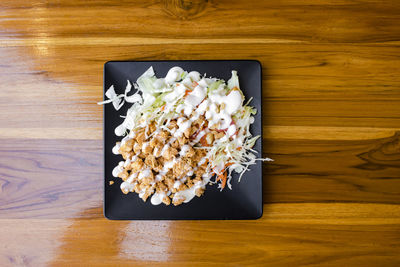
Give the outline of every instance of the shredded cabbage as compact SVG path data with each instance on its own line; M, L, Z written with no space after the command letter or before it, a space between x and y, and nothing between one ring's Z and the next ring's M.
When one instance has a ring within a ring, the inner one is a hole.
M237 75L237 71L233 70L232 72L232 76L231 77L228 81L228 85L227 85L229 89L231 89L235 87L239 89L240 89L239 83L239 79Z

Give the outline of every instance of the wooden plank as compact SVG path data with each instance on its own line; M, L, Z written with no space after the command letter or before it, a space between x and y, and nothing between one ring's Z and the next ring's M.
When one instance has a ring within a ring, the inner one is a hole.
M323 202L400 203L400 156L399 152L400 132L391 137L368 140L332 140L328 141L322 140L278 140L266 140L263 153L273 158L275 162L264 165L264 202Z
M101 141L87 140L46 140L2 139L0 143L0 218L35 218L39 217L52 218L72 218L76 216L81 208L87 208L100 205L102 201L103 175L102 170L102 148Z
M264 153L276 161L264 165L264 202L270 203L303 202L325 202L400 203L400 178L399 174L400 158L398 152L399 134L390 137L379 139L355 140L293 140L289 139L265 140ZM93 207L102 203L102 140L38 139L1 139L0 148L0 171L1 175L0 218L26 218L46 216L52 218L74 218L81 207ZM234 182L232 186L240 186Z
M68 36L76 36L80 37L93 36L122 37L127 36L148 36L162 38L191 38L214 39L224 38L241 39L257 38L295 40L314 42L384 42L398 40L394 33L399 32L399 8L396 1L334 1L330 0L312 1L281 1L277 2L249 1L244 5L241 1L195 1L185 4L174 1L138 1L132 2L126 1L120 6L111 1L93 1L89 4L81 4L64 0L48 4L38 0L27 3L22 0L5 2L3 10L7 19L1 21L0 27L16 30L20 34L28 36L40 36L44 31L49 37ZM6 37L15 37L12 32L2 34ZM78 17L80 23L75 23Z
M33 59L28 60L18 52L20 48L0 49L0 56L6 66L2 75L4 81L1 85L0 116L1 126L7 128L33 128L38 126L51 128L68 127L84 127L97 128L101 127L102 116L101 107L94 104L102 99L102 66L107 59L182 59L218 58L214 55L229 55L234 54L242 58L258 58L264 66L264 108L265 124L270 125L374 127L392 128L400 126L400 118L395 114L400 114L400 79L398 75L400 58L397 54L398 46L373 47L354 45L333 46L319 45L260 45L256 46L246 45L215 46L211 45L183 46L176 48L165 46L145 46L109 47L107 55L101 53L102 47L70 46L55 47L51 45L37 46L21 50L29 55L34 55ZM9 60L11 54L28 63L23 66ZM39 59L41 71L35 70L35 63ZM75 56L66 61L63 59L72 52ZM42 56L41 50L46 51L46 60ZM182 51L192 51L182 57ZM94 53L87 53L88 49Z
M36 265L45 263L56 266L78 266L82 264L102 266L142 265L148 263L166 265L248 265L257 266L319 265L328 266L346 264L354 265L373 266L379 265L394 266L399 265L398 252L400 245L400 206L383 204L340 204L336 203L322 204L276 204L264 205L265 215L260 221L144 221L139 222L119 221L108 221L100 216L102 211L98 208L81 211L89 217L68 221L60 219L0 219L0 233L2 240L7 246L0 246L0 265L16 264Z
M227 43L215 44L185 44L179 43L174 45L164 44L151 44L151 38L144 39L142 44L127 44L123 41L110 45L104 40L99 40L100 45L88 45L75 43L75 38L64 37L36 43L35 39L20 39L24 47L5 47L0 49L0 57L4 65L2 70L3 78L8 80L12 86L16 83L28 83L33 77L37 79L55 83L64 81L76 83L64 85L67 87L83 85L80 97L101 97L102 71L104 63L109 60L156 60L179 59L226 59L239 58L260 60L263 66L263 82L266 98L281 99L295 98L299 100L310 99L322 99L331 100L335 99L358 100L392 100L400 98L398 90L400 79L397 74L400 70L398 50L400 44L394 44L381 46L376 44L338 44L334 46L327 44L246 44ZM25 80L16 80L14 75L26 75ZM84 42L96 41L96 37L89 38ZM39 60L41 70L34 70ZM29 64L20 65L19 60ZM50 78L60 78L58 82ZM10 56L17 60L12 62ZM53 93L60 94L61 90ZM106 49L107 53L101 53Z
M66 127L54 128L50 128L46 127L45 130L42 128L0 128L0 139L16 139L14 138L23 139L64 139L87 140L103 140L103 128L87 128L89 127L81 128L70 128ZM374 132L385 133L385 129L381 129ZM386 132L392 130L386 129Z

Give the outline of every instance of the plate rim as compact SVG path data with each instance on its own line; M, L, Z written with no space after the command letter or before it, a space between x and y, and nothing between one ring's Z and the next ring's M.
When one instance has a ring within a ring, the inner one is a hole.
M142 221L146 220L153 221L182 221L205 220L209 220L213 221L218 220L259 220L264 214L263 177L263 172L262 161L260 171L261 172L260 189L261 205L259 214L251 218L231 218L227 219L217 218L197 219L177 218L170 219L162 218L153 218L149 219L139 218L132 219L128 218L110 218L106 213L106 189L107 179L105 171L106 157L106 119L105 121L106 111L104 105L102 105L103 113L103 150L103 178L102 176L103 184L103 216L107 219L113 221ZM262 98L263 100L262 67L262 63L257 59L199 59L191 60L187 59L181 60L176 59L172 60L111 60L104 62L103 69L103 101L106 100L105 92L109 89L106 86L106 69L108 64L115 63L138 63L161 62L247 62L253 62L257 64L259 69L260 95L260 107L259 109L261 121L260 134L260 143L261 151L259 152L262 157L263 151L263 105Z

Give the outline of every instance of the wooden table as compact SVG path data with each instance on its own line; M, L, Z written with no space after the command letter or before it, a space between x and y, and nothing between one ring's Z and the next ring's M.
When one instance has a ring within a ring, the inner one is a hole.
M288 266L307 265L362 266L400 266L400 1L361 1L342 0L294 1L135 1L78 1L4 0L0 4L0 266L20 265L35 266L78 266L138 264L142 266L165 265L233 265ZM102 107L95 105L102 97L102 70L104 62L110 60L158 60L163 59L259 59L263 64L264 116L264 155L274 158L275 162L264 165L264 216L256 221L108 221L102 215Z

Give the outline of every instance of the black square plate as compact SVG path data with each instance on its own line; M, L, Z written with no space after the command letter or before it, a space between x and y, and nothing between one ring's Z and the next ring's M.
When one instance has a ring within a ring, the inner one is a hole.
M104 108L104 201L104 213L106 218L116 220L170 220L193 219L256 219L262 216L262 164L260 160L243 175L240 183L238 183L238 174L234 174L231 182L232 190L226 187L222 192L214 185L208 185L202 197L196 197L187 203L177 206L161 204L153 207L149 199L145 202L135 193L123 194L120 189L121 179L112 177L112 170L122 159L121 155L112 154L112 148L121 138L114 135L114 129L124 121L119 115L125 115L130 104L125 104L119 111L115 110L111 104L106 104ZM106 63L104 67L104 92L113 84L117 94L124 93L127 81L136 82L137 78L152 65L157 77L164 77L169 69L174 66L179 66L188 72L194 70L212 77L222 78L226 81L231 77L231 70L237 70L241 89L247 99L253 97L251 105L257 108L258 112L255 116L255 121L251 126L252 135L262 135L262 114L261 107L262 103L261 88L261 66L258 61L250 60L204 60L200 61L111 61ZM262 138L259 138L254 147L260 158L262 151ZM111 180L116 182L112 185L108 185Z

